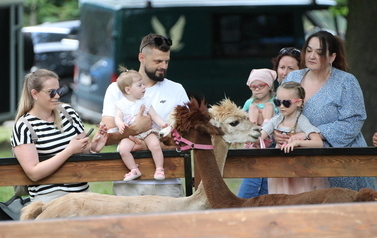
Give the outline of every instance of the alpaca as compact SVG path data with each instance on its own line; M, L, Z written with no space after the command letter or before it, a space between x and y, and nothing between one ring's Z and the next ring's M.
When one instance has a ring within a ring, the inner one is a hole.
M248 207L261 206L291 205L306 204L336 203L355 202L376 201L377 197L377 192L371 189L361 189L359 192L343 188L332 188L313 191L294 195L276 194L270 194L248 199L239 198L231 192L224 181L220 172L216 167L216 162L214 154L208 150L194 150L195 161L200 169L199 171L206 194L212 208ZM215 147L224 143L228 143L228 149L230 144L222 139L217 135L211 135L210 128L210 123L206 122L202 125L198 125L188 120L184 113L185 109L187 114L191 113L192 108L183 108L180 110L179 120L174 124L181 136L196 143L207 143L213 138ZM229 105L223 102L218 105L212 106L209 110L212 120L212 124L216 125L228 120L227 110L225 110L224 105ZM211 118L207 115L201 115L205 118Z
M117 197L117 196L92 193L72 193L56 199L48 203L44 204L40 202L33 202L22 210L21 220L86 216L120 214L143 213L178 211L203 210L211 208L204 191L202 184L201 182L197 190L191 196L178 198L158 196ZM217 127L210 126L209 134L219 135L217 140L240 143L250 141L256 141L260 135L260 129L250 122L247 117L246 113L228 100L230 112L227 119L217 123ZM208 121L210 120L205 103L203 102L199 105L197 101L193 100L184 106L177 107L172 113L170 118L179 118L178 110L184 110L185 114L185 120L198 125L204 124L200 120ZM225 161L228 149L228 145L224 143L215 146L214 152L216 155L219 171L223 171ZM185 113L187 107L192 108L191 114ZM204 144L211 144L211 140L207 140ZM178 130L185 130L181 126ZM224 130L225 134L221 131Z

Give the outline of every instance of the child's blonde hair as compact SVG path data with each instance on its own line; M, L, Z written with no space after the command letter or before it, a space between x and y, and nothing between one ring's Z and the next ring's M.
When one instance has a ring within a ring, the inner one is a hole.
M295 95L300 99L302 99L302 103L300 108L298 109L302 110L304 104L305 94L305 90L300 83L291 81L284 83L278 87L278 91L281 88L288 89L294 91Z
M299 112L300 112L293 127L290 133L295 135L299 118L301 115L304 104L305 94L305 90L300 83L299 83L291 81L285 83L284 83L278 87L278 91L281 88L293 90L298 98L302 99L302 103L300 108L298 108Z
M142 77L140 73L135 70L129 69L125 68L127 67L119 66L119 71L121 71L121 73L117 79L117 84L120 90L123 94L126 94L125 89L127 87L131 87L132 84L135 77L141 78Z

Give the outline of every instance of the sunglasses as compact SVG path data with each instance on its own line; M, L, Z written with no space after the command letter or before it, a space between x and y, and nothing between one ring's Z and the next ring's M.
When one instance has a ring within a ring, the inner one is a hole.
M163 45L164 41L166 45L171 46L172 44L172 40L169 38L168 38L161 36L157 36L150 41L145 44L140 48L140 52L142 52L143 48L152 43L154 43L154 45L158 47L162 45Z
M257 89L261 90L261 89L265 88L265 86L269 85L266 83L260 83L262 84L255 85L251 85L248 87L252 90L256 90Z
M54 89L46 91L41 90L41 91L46 93L49 94L50 98L54 98L57 93L60 96L64 94L65 93L65 89L62 87L63 88Z
M301 55L301 54L300 50L290 47L285 47L287 48L283 48L279 51L279 55L290 53L290 54L300 57Z
M279 107L282 105L287 108L289 108L292 104L302 100L303 99L297 99L293 101L289 100L285 100L275 99L273 101L276 106Z

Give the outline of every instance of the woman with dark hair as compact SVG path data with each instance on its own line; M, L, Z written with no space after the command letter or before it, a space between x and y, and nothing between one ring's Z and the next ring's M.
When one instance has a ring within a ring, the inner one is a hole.
M361 132L362 127L366 118L366 112L362 90L355 76L347 72L348 66L346 61L344 44L340 38L325 31L320 31L311 35L306 41L303 47L301 64L305 69L295 71L290 73L283 82L293 81L301 83L306 92L305 101L305 105L303 113L313 125L319 128L321 137L325 147L363 147L367 146L366 142ZM357 191L362 188L369 188L376 189L375 179L372 177L330 177L328 180L331 187L340 187L352 189ZM283 143L289 139L289 136L281 134L275 131L274 136L275 140L279 143ZM294 134L294 138L306 139L305 135L301 133Z
M274 82L274 87L275 91L276 91L279 85L280 85L287 75L289 73L293 71L301 69L300 65L301 61L301 51L293 47L285 47L280 50L278 55L272 59L273 67L273 71L274 69L277 73L277 77L275 81Z

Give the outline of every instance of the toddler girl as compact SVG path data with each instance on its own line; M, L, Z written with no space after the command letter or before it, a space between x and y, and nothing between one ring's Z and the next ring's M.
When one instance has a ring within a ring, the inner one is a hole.
M144 97L145 91L145 87L143 83L141 74L134 70L130 70L122 68L123 71L117 80L117 84L124 96L123 98L116 103L117 111L115 121L120 133L123 134L125 128L133 123L142 105L144 105L145 109L144 113L149 114L154 123L161 128L167 127L168 125L156 112L152 106L149 98ZM164 159L159 140L157 136L158 130L152 128L134 137L144 140L148 148L151 152L156 166L156 170L154 176L155 180L164 180L165 178L163 166ZM137 178L142 175L131 153L135 143L128 138L123 138L120 143L118 149L123 161L130 171L130 172L125 175L124 181L129 181Z
M248 112L249 118L253 123L260 125L272 118L276 112L279 112L273 103L273 98L274 94L273 89L273 82L277 76L275 71L263 68L264 69L256 69L252 70L246 84L252 92L252 97L246 101L243 107L244 111ZM244 178L238 192L238 196L242 198L249 198L262 195L268 193L267 178ZM257 148L260 146L256 143L250 143L244 143L244 148L247 149ZM265 138L264 143L268 148L271 144L272 140Z
M256 124L260 126L264 123L270 120L278 111L273 102L274 95L273 88L273 82L277 76L275 71L268 69L256 69L252 70L250 74L248 79L247 84L252 92L252 97L245 102L243 109L247 112L249 116L249 120ZM246 143L244 148L255 148L256 145L252 143ZM267 137L265 140L266 147L270 147L271 141Z

